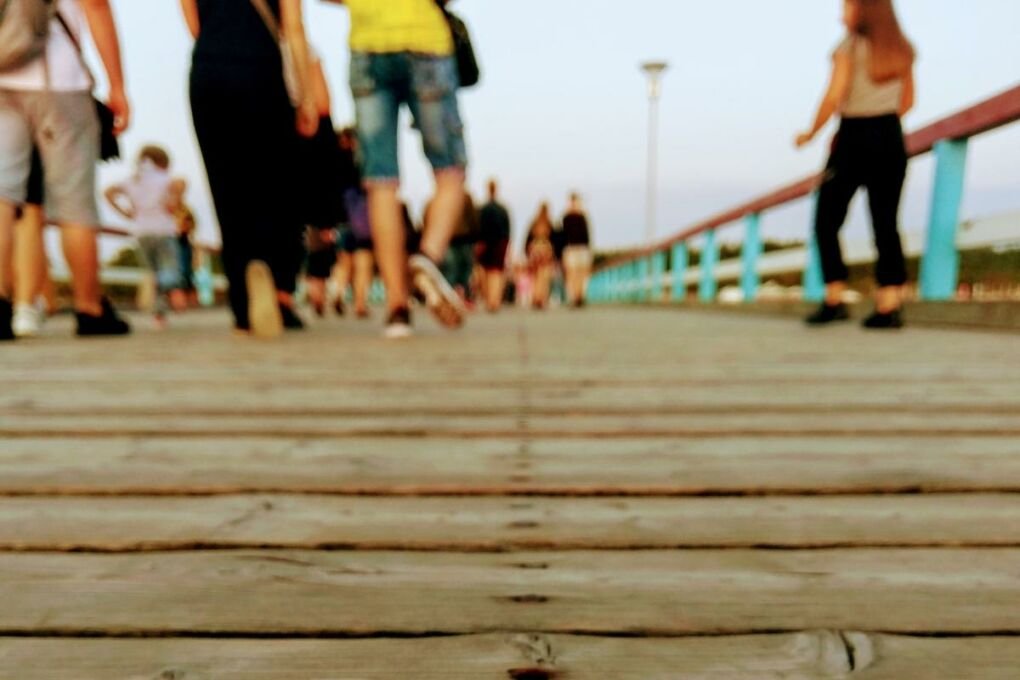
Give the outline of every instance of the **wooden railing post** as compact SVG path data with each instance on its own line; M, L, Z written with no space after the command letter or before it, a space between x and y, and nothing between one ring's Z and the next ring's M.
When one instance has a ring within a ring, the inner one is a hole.
M752 303L756 301L760 285L760 277L758 273L758 264L763 251L763 244L761 236L761 213L752 213L745 218L745 237L742 249L742 271L741 284L745 303Z
M689 255L687 243L682 240L673 245L671 261L672 275L671 298L673 302L686 302L687 290L686 277L689 260Z
M968 146L968 140L943 140L935 144L934 153L936 160L935 176L926 247L922 260L920 278L920 290L922 299L932 301L947 301L955 298L959 274L959 255L956 245L956 240L963 196Z
M702 303L712 303L717 299L718 285L716 278L716 270L719 260L719 249L716 229L706 232L700 259L700 268L701 278L699 296Z

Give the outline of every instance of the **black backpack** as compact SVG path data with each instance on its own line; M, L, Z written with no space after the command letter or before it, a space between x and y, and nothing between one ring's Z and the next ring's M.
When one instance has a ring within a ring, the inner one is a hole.
M0 0L0 72L16 69L43 55L48 41L50 21L54 14L54 0Z
M455 14L446 9L446 2L442 0L436 0L437 4L443 12L451 31L455 49L455 53L459 74L460 86L464 88L472 87L478 84L481 78L480 67L475 52L469 30L465 22Z

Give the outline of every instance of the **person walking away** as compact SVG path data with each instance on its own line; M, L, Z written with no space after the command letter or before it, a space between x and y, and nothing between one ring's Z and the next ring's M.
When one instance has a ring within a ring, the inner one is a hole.
M176 232L179 267L180 284L186 299L186 306L197 306L199 302L195 280L195 261L196 257L194 239L197 226L195 215L193 210L182 197L173 213L173 217L176 224Z
M350 12L350 83L355 102L359 138L362 145L373 232L378 263L386 288L388 315L385 336L395 340L411 335L408 277L441 324L452 329L462 325L465 313L458 295L438 270L463 210L467 154L457 95L459 80L452 33L440 5L433 0L342 0ZM425 153L435 173L436 190L429 222L425 226L419 249L408 259L399 195L400 173L397 144L399 111L405 105L410 109L423 141Z
M33 147L37 148L42 160L46 215L61 227L62 245L73 280L73 297L78 336L127 335L131 330L102 295L99 277L98 208L96 197L96 168L100 154L100 126L92 94L93 82L78 47L91 29L91 37L106 73L110 89L107 103L114 116L113 132L118 135L127 128L131 114L125 91L118 34L109 0L59 0L41 5L39 0L23 0L20 11L0 14L0 199L0 340L13 340L11 295L13 231L18 208L25 204ZM45 28L35 49L17 52L7 32L22 34L39 26L19 25L33 9Z
M563 261L567 299L568 304L576 308L581 308L586 304L587 290L593 264L590 229L580 194L573 193L570 197L568 210L562 221L562 228L564 244Z
M553 242L554 230L550 215L549 203L543 203L529 230L525 245L525 253L533 279L532 288L532 307L537 310L544 310L549 305L551 290L553 271L556 265L555 247Z
M308 253L306 275L307 296L317 316L324 317L327 304L327 283L337 262L337 228L347 219L343 203L344 159L340 138L332 122L330 94L322 64L317 58L313 60L311 85L319 116L318 131L313 137L302 142L302 167L307 176L304 185L305 198L300 205L307 216L308 228Z
M477 260L483 271L483 288L487 310L491 313L497 313L503 306L506 282L507 255L511 239L511 220L508 210L499 200L499 188L496 180L490 180L488 187L488 202L480 209L479 218L480 239L477 252Z
M471 309L473 305L473 278L475 263L475 248L479 238L479 217L470 193L465 193L463 213L453 235L441 270L444 276L457 292L466 308ZM426 208L425 217L426 224L430 221L433 207L430 203Z
M303 21L301 0L181 0L184 17L195 40L190 79L190 90L193 121L221 229L224 267L229 285L228 295L236 332L262 338L278 337L285 328L296 330L304 327L293 306L299 271L304 260L304 217L298 207L301 201L299 137L312 137L318 129L319 113L311 86L311 61ZM284 40L293 58L289 91L279 39Z
M174 180L170 173L170 157L164 149L156 146L147 146L140 151L134 175L127 181L109 187L105 193L106 200L113 209L131 222L131 231L136 238L143 265L156 280L157 292L152 310L158 330L165 328L167 312L171 307L178 312L184 311L187 304L180 269L178 226L174 214L183 203L183 196L186 186L183 180Z
M334 299L334 308L338 316L343 316L348 289L352 288L356 317L362 320L370 318L368 303L369 291L375 271L372 236L366 194L358 161L358 144L356 132L353 128L345 128L336 136L340 154L340 177L337 189L343 203L343 220L336 233L335 253L333 257L332 284ZM329 286L324 283L321 290L324 304Z
M878 285L874 313L863 322L867 329L894 329L902 327L902 289L908 279L897 217L908 165L901 120L913 107L915 96L913 70L915 50L901 29L891 0L844 0L844 21L848 34L835 51L832 78L811 130L796 137L797 147L807 146L835 113L841 120L819 193L815 224L815 232L826 285L825 301L806 321L813 326L848 320L849 314L843 300L849 274L840 249L839 232L845 222L850 202L859 188L866 187L878 254L876 276Z

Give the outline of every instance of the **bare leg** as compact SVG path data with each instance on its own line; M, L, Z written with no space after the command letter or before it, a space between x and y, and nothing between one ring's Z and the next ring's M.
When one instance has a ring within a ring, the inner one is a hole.
M13 281L14 227L16 211L15 206L9 203L0 201L0 298L11 300L12 295Z
M354 273L353 280L355 309L357 313L368 312L368 296L374 273L374 259L371 251L365 250L359 250L354 255Z
M878 289L876 293L876 308L879 313L887 314L896 311L902 306L902 289L898 286L887 286Z
M445 256L451 237L463 215L465 198L464 189L464 174L460 171L446 171L436 174L436 192L429 215L429 221L425 226L421 247L421 252L437 263L441 262Z
M535 306L543 308L548 306L551 288L551 280L552 272L551 267L546 265L538 268L536 272L535 279L533 297L533 302Z
M398 198L398 189L396 185L381 184L371 186L369 190L369 210L377 259L383 281L386 288L387 308L391 311L408 306L407 256L403 217Z
M566 266L564 270L565 285L567 297L567 303L573 305L580 299L579 282L579 276L578 269L574 266Z
M847 282L834 282L826 285L825 298L825 303L830 306L834 306L842 303L844 294L847 289Z
M102 314L101 298L102 294L99 278L98 237L94 229L82 225L66 224L62 226L62 241L64 253L72 276L74 306L76 311L97 317Z
M505 287L503 272L493 271L486 273L486 295L488 308L491 312L501 309Z
M41 207L26 205L23 210L22 217L15 226L14 264L15 278L14 284L15 304L33 305L41 293L46 276L46 258L43 239L44 215Z

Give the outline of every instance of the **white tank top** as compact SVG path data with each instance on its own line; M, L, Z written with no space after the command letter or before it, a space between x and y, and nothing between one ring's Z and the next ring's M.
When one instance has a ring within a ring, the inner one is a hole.
M853 73L850 91L840 111L841 116L848 118L874 117L898 113L902 102L904 87L904 79L898 78L882 83L877 83L872 80L870 72L870 48L867 39L848 37L837 49L837 54L850 54L852 58Z

